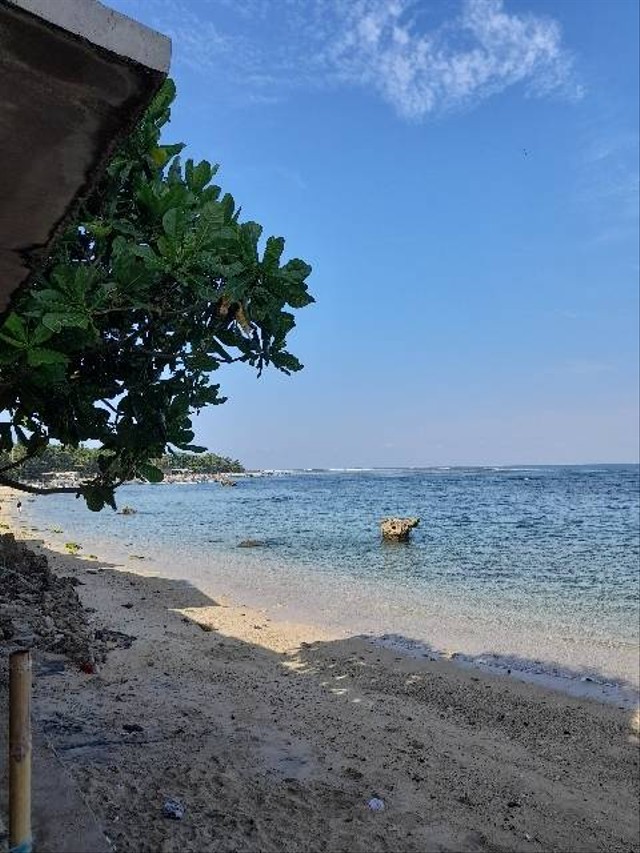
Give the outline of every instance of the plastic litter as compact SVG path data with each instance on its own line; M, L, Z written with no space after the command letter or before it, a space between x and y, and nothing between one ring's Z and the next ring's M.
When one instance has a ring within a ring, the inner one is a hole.
M169 798L164 803L162 811L163 816L173 820L180 820L185 816L186 808L182 802L174 798Z
M368 808L372 811L381 811L385 809L385 804L383 800L373 797L375 798L370 799L367 804Z

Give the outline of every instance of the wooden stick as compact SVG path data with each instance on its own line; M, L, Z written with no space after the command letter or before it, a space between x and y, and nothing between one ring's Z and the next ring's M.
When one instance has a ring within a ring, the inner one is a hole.
M21 853L31 853L32 848L31 825L31 699L32 669L31 652L27 650L14 652L10 656L10 701L9 762L10 766L9 791L10 848Z

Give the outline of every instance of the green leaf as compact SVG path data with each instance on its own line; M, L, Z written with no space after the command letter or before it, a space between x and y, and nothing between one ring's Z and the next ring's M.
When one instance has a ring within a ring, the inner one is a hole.
M50 339L53 335L53 331L48 327L44 325L39 325L33 332L30 337L30 343L33 345L38 345Z
M150 153L150 157L154 164L159 168L163 168L166 164L169 159L169 155L165 148L161 147L155 147Z
M139 465L139 471L144 478L148 481L154 483L160 482L164 479L164 475L161 469L151 464L145 464L147 463Z
M202 191L212 178L214 171L209 163L203 160L194 167L193 160L188 160L185 169L185 176L187 185L192 192L197 193Z
M95 512L101 511L105 506L109 506L115 510L116 508L113 486L107 484L97 483L90 483L82 486L79 492L85 499L88 509Z
M171 237L176 237L178 232L179 216L179 211L173 207L165 213L162 219L163 228L166 234Z
M87 329L90 321L88 315L75 311L64 312L66 313L54 312L50 312L43 315L42 320L42 325L52 332L60 332L62 328L70 328L75 327L81 329Z
M12 312L8 316L3 325L0 332L0 338L13 346L24 348L28 343L28 335L26 326L23 320L16 313Z
M157 268L159 263L159 259L150 245L136 245L131 247L131 253L137 257L141 258L144 262L145 266L149 269Z
M128 236L137 237L138 233L138 229L131 223L127 221L123 220L114 220L113 225L113 230L117 231L118 233L123 234Z
M283 238L268 237L262 263L264 269L268 271L278 268L281 255L284 250L285 242Z
M27 360L28 364L34 367L45 365L53 365L55 364L66 365L69 361L68 357L61 353L53 350L42 348L28 350L27 355Z

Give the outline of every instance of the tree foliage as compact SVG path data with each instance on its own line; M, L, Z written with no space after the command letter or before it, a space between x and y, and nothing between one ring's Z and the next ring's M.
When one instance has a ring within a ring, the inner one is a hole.
M283 262L284 239L270 236L262 246L262 227L253 221L242 222L234 199L214 182L218 166L180 158L184 145L160 143L161 130L168 121L175 90L172 81L167 81L136 130L118 151L72 227L68 228L28 287L18 292L0 328L0 452L22 444L28 457L37 455L53 440L72 448L87 440L99 441L98 473L78 489L92 511L115 505L114 489L133 476L156 482L163 474L152 462L168 450L203 451L193 444L192 413L225 401L211 375L223 364L243 361L261 373L268 364L288 374L303 367L287 348L287 337L296 324L292 311L313 302L306 285L311 268L299 258ZM21 487L14 479L13 463L0 467L0 483Z

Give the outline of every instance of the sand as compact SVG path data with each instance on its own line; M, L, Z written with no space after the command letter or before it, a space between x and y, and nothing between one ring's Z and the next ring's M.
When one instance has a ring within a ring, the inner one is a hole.
M34 701L35 725L44 733L76 783L116 851L462 851L640 851L638 816L638 714L618 707L567 696L511 679L463 669L450 662L410 658L357 637L337 640L317 627L279 622L267 612L245 608L223 598L215 601L185 582L139 575L130 569L53 552L46 540L32 540L32 546L46 554L57 572L80 579L78 590L92 626L136 639L119 638L95 674L85 673L67 659L40 654ZM187 807L180 822L162 816L163 803L172 796ZM13 504L3 503L5 522L20 526ZM384 801L384 810L373 811L367 806L372 797Z

